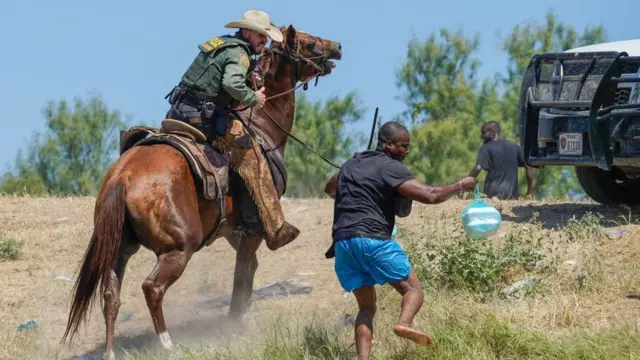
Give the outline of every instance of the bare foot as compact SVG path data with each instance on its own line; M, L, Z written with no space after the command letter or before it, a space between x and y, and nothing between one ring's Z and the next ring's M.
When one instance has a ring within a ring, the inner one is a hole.
M409 327L401 325L394 325L394 332L397 336L401 337L406 338L413 341L417 344L427 346L432 344L432 337L424 332L418 331Z

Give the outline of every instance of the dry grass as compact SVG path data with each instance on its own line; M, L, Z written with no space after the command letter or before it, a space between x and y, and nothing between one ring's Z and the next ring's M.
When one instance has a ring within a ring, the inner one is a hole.
M636 265L640 249L640 229L636 213L628 209L610 209L591 204L558 202L493 202L503 212L504 226L491 241L498 246L513 232L533 234L540 240L549 269L541 275L541 285L530 296L507 298L492 295L481 297L464 290L425 285L426 300L416 324L433 332L437 343L436 350L419 350L394 336L390 329L398 313L400 297L385 288L380 289L374 348L378 359L423 358L581 358L597 358L602 352L591 349L595 344L606 350L607 358L640 357L640 341L636 340L635 325L640 313L638 295L640 276ZM324 259L324 252L330 243L332 204L329 200L291 200L284 203L287 217L303 231L297 242L275 253L261 247L255 283L257 288L273 280L297 277L309 282L314 286L312 294L253 302L244 333L234 333L223 319L227 309L212 310L197 307L196 303L231 291L235 253L225 240L220 240L194 256L182 277L169 290L165 298L165 313L174 342L187 345L192 350L178 350L179 358L204 359L293 359L320 358L345 358L353 349L352 326L335 326L337 319L344 314L355 315L355 301L345 299L333 272L333 261ZM93 198L58 198L0 197L0 237L22 241L24 245L17 259L0 260L0 276L4 280L0 292L0 359L67 359L72 356L101 353L103 346L104 326L100 308L94 308L90 321L70 347L58 345L65 326L72 281L54 280L59 276L73 277L91 234ZM132 312L131 320L116 323L117 345L129 352L144 351L144 342L153 348L157 343L140 285L155 264L155 255L143 248L130 261L123 285L120 317L126 312ZM467 202L454 200L437 206L414 205L414 212L409 218L399 219L403 246L442 247L461 235L454 225ZM604 225L595 226L596 219L587 217L583 222L569 221L574 214L579 221L588 211L602 214ZM609 240L603 231L611 228L621 229L628 233L618 240ZM507 282L517 281L527 270L515 269L500 277ZM34 319L38 326L34 331L15 332L18 325ZM136 359L157 358L148 353L127 357Z

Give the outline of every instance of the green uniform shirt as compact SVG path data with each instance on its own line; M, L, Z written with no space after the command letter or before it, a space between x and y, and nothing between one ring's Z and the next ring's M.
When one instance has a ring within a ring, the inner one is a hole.
M215 100L216 105L225 108L241 102L249 106L254 106L259 102L256 93L247 85L245 80L249 70L250 62L249 58L252 54L250 46L239 33L234 36L227 35L213 38L205 43L199 45L200 52L182 77L182 83L195 91L204 93Z

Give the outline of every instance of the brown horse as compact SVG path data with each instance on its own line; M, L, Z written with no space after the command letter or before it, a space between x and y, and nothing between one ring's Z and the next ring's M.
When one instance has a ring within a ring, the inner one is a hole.
M114 346L115 321L120 307L120 290L128 260L143 246L157 254L157 264L143 283L142 287L155 329L162 346L170 350L173 346L163 314L162 302L166 291L183 273L192 255L218 238L225 237L237 252L232 296L229 317L241 318L250 306L255 272L258 266L256 252L262 242L262 237L249 237L233 231L233 200L224 190L217 201L203 195L208 191L201 180L204 176L202 161L198 171L193 161L198 156L189 158L180 147L189 136L193 141L198 137L173 131L173 143L159 142L121 148L122 154L106 173L96 200L94 214L94 230L80 268L63 342L71 335L72 339L93 303L99 283L102 295L106 332L105 359L115 359ZM286 187L286 171L283 165L285 143L293 126L296 84L305 84L312 79L329 74L335 65L329 59L341 59L341 44L295 30L292 25L280 29L285 39L282 44L272 43L260 60L258 67L262 70L267 101L262 109L245 109L239 113L265 151L276 165L271 168L281 197ZM164 138L160 131L149 128L139 129L140 133L157 138ZM217 183L217 189L226 188L224 184ZM199 148L203 149L202 141L197 141ZM176 137L182 138L182 142L175 142ZM234 211L244 211L244 207Z

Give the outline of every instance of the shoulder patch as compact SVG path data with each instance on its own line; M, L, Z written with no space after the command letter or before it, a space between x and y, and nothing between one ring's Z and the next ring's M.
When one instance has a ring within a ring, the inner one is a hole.
M198 46L200 49L206 52L210 52L217 48L221 45L225 43L225 41L219 37L214 37L208 41Z
M239 59L239 63L244 67L248 69L250 65L250 61L246 53L242 52L240 55Z

